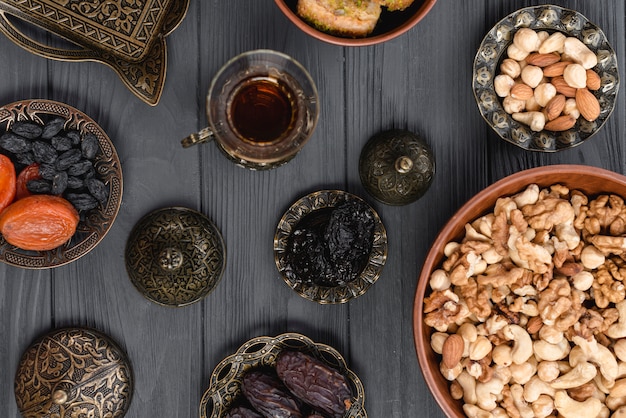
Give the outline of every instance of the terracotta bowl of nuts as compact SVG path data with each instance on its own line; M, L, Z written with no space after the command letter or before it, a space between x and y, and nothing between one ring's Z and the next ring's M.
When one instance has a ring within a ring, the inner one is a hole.
M361 1L349 0L344 2L342 8L337 8L335 0L275 0L276 5L285 16L302 31L311 36L327 43L344 46L364 46L378 44L395 38L403 34L413 27L425 17L435 4L436 0L373 0Z
M442 409L450 417L506 416L563 417L619 416L626 411L626 292L623 280L626 276L626 204L626 176L599 168L574 165L554 165L518 172L493 184L468 201L442 229L426 258L418 282L413 315L415 344L423 375L432 393Z
M548 152L554 152L579 145L599 131L610 116L614 108L619 86L619 77L616 56L603 31L578 12L553 5L544 5L520 9L498 22L483 39L475 58L473 69L473 90L481 114L485 120L502 139L526 150Z
M0 261L18 267L36 269L57 267L74 261L91 251L107 234L119 212L122 196L122 174L120 160L110 139L101 127L86 114L66 104L48 100L24 100L0 107Z

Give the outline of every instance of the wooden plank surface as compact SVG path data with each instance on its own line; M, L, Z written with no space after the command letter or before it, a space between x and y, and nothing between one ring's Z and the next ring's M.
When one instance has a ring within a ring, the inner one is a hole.
M68 326L93 326L118 341L131 360L135 378L135 390L128 418L194 417L214 366L251 337L294 331L337 348L364 383L369 417L443 417L422 378L413 343L412 323L413 297L422 262L439 229L465 201L489 184L521 169L560 163L586 164L626 173L626 98L620 91L615 112L601 132L582 146L554 154L530 153L501 141L480 117L471 88L471 66L482 37L500 19L519 8L547 2L512 0L439 0L426 18L403 36L382 45L349 49L327 44L304 35L281 14L272 0L192 0L185 21L168 37L167 78L160 104L150 108L132 95L110 68L94 62L70 63L47 60L27 52L0 36L0 104L31 98L46 98L67 103L87 113L107 131L119 154L123 169L124 189L122 208L109 234L91 253L70 265L51 270L31 271L0 264L0 417L20 417L13 396L13 379L21 354L36 337L53 328ZM210 143L183 150L179 139L206 126L205 96L212 76L231 56L256 48L276 49L291 55L309 70L319 89L321 115L312 139L291 163L272 171L256 172L234 166ZM277 222L291 203L309 192L329 188L344 189L368 199L383 218L389 236L389 256L381 278L364 296L340 306L321 306L297 296L281 279L274 264L272 242ZM221 229L227 249L227 266L221 282L206 300L180 310L161 307L143 298L129 282L124 263L124 247L130 231L143 215L165 206L184 206L204 212ZM431 147L436 159L436 177L426 196L411 205L395 207L376 202L359 183L358 158L364 143L374 134L393 127L418 132ZM621 80L626 52L625 3L612 0L554 1L550 3L578 10L603 29L618 56Z

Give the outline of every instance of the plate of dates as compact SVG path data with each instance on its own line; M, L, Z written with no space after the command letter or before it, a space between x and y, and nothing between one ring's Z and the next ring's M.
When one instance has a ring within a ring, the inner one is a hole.
M344 303L365 293L379 278L387 258L387 237L386 230L379 216L371 206L358 196L339 190L320 190L302 197L291 206L279 221L274 239L274 252L276 265L284 280L289 286L303 297L321 304Z
M13 266L34 269L52 268L72 262L91 251L106 235L118 214L122 197L122 174L120 160L110 139L101 127L86 114L68 105L50 100L24 100L0 107L0 191L0 252L0 261Z
M267 416L302 418L368 418L364 406L364 387L357 375L349 369L340 353L328 345L314 342L306 336L296 333L286 333L273 337L263 336L251 339L244 344L233 354L222 360L215 368L210 379L210 385L203 395L200 405L200 418L260 418Z

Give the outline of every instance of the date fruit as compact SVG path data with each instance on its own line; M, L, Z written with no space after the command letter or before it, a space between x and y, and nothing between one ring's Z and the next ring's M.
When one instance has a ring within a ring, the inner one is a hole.
M226 414L225 418L261 418L263 417L254 411L248 408L240 406L232 409Z
M70 202L60 197L49 195L31 195L16 201L4 209L0 215L0 232L8 243L24 250L41 251L51 250L60 246L69 240L75 233L79 220L79 214Z
M268 372L254 370L245 374L242 380L242 392L250 404L259 412L264 416L268 418L302 418L298 403L279 379Z
M10 158L0 154L0 212L9 205L11 204L15 197L16 191L16 174L14 165L10 159Z
M328 366L319 360L305 353L296 351L284 351L277 357L276 370L278 376L289 390L297 397L306 403L334 418L342 418L351 405L351 392L346 379L342 374Z

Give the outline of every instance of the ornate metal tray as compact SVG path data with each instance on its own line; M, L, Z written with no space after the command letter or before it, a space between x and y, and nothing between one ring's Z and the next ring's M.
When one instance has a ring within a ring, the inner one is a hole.
M108 188L108 199L105 205L87 211L81 218L75 234L67 243L56 249L48 251L26 251L8 244L0 234L0 262L24 268L41 269L60 266L71 262L83 256L92 250L105 236L115 221L121 205L123 188L121 164L115 148L106 133L97 123L84 113L68 105L58 102L47 100L26 100L17 102L0 107L0 132L4 132L6 128L17 121L29 120L39 122L51 117L61 117L65 119L65 128L77 130L82 133L93 133L97 138L101 149L94 161L95 174Z
M221 418L225 416L230 408L238 405L241 400L241 384L243 376L250 370L256 368L274 367L277 357L282 350L296 350L304 352L315 357L344 375L348 380L353 396L351 407L346 413L344 418L368 418L364 406L365 394L363 384L357 375L347 367L345 360L337 350L327 345L314 342L306 336L296 333L286 333L273 337L263 336L251 339L244 344L233 354L222 360L215 368L211 376L209 387L205 392L200 403L200 418Z
M188 9L189 0L118 0L114 1L98 0L0 0L0 31L16 44L33 53L51 59L66 61L98 61L111 67L134 94L150 105L156 105L161 95L166 73L166 48L165 39L182 21ZM77 45L79 49L50 47L30 38L10 19L9 15L38 26Z

